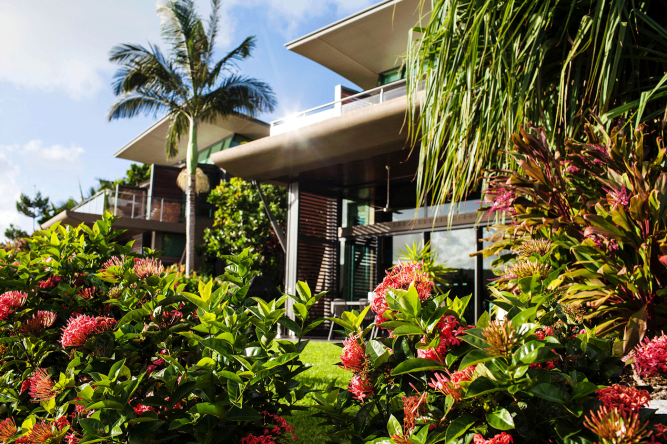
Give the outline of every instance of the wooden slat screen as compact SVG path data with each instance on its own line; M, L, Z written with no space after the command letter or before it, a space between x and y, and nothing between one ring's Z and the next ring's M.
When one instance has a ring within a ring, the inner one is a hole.
M298 234L299 242L297 256L297 279L308 283L313 293L328 291L327 295L320 300L310 311L311 320L330 315L330 302L336 295L337 288L338 242L337 232L338 224L338 214L337 199L305 192L301 192L299 199L299 227ZM319 331L328 329L328 322L320 325Z

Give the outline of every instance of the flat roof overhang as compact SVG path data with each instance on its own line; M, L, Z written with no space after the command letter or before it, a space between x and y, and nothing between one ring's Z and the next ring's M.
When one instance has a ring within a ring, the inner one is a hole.
M114 154L114 157L125 159L146 164L154 164L166 166L173 166L185 160L187 149L188 137L183 137L180 142L178 155L170 159L165 156L165 143L170 121L165 116ZM197 138L200 151L235 133L251 139L263 138L269 135L269 125L256 119L239 115L224 119L220 119L213 123L203 122L198 125Z
M235 176L250 180L270 181L284 183L304 172L339 164L344 164L402 150L408 145L406 114L408 102L406 97L400 97L389 101L357 110L285 133L253 141L246 144L213 154L211 158L215 164Z
M185 223L168 222L122 217L120 217L112 226L116 229L123 229L138 232L153 231L177 233L185 234L186 230ZM100 215L67 210L60 213L40 226L46 230L58 222L62 225L78 226L82 223L91 226L97 221L103 219Z
M409 31L419 23L426 24L430 16L430 2L425 2L420 21L419 0L386 0L307 35L286 44L287 49L310 59L342 76L365 90L377 86L379 74L401 65L403 55L407 52Z

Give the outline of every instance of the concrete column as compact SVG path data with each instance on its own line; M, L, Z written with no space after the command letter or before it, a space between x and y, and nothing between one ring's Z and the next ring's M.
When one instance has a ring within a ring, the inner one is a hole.
M291 182L288 187L287 219L286 250L285 291L289 294L296 294L297 272L298 262L297 258L298 246L299 201L299 186L298 182ZM287 301L287 316L294 320L291 300Z

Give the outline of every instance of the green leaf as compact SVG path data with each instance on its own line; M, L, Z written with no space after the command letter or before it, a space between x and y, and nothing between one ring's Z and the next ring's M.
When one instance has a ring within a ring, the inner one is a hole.
M422 329L415 325L402 325L393 330L393 336L416 335L423 335L426 333Z
M395 415L391 415L388 421L387 425L387 429L391 437L392 436L397 436L395 435L402 436L403 434L402 427L398 420L393 416Z
M455 420L448 426L445 437L445 443L450 444L456 442L455 440L461 436L476 422L477 422L477 418L467 413L463 413L460 417Z
M459 370L462 370L470 366L493 359L493 356L489 356L484 350L477 349L473 349L463 357L460 365Z
M301 281L297 281L296 288L297 294L303 304L307 303L310 298L312 297L311 291L307 283Z
M196 413L204 415L212 415L221 418L226 417L227 411L225 408L225 403L221 401L214 404L208 402L198 403L193 406L189 411L189 413Z
M499 408L491 412L487 413L486 419L490 425L496 429L505 431L506 430L510 430L515 427L513 419L511 415L507 409L503 408Z
M135 320L149 315L151 313L147 309L143 308L139 308L131 311L121 318L117 325L120 327L131 322Z
M418 358L414 358L402 362L397 365L392 372L392 376L429 370L435 370L446 371L446 367L436 361L429 359Z
M530 389L529 391L538 397L546 400L559 403L564 404L568 402L570 397L563 387L559 385L558 386L548 383L540 383Z
M418 293L414 286L414 282L409 287L408 291L400 295L399 296L398 301L403 313L408 315L412 318L417 318L421 312L421 304Z
M503 390L496 382L484 376L480 376L473 380L468 389L466 394L466 398L471 398L479 396L483 394Z
M180 384L172 393L169 398L169 402L170 408L174 408L172 407L183 398L187 396L195 389L196 385L196 381L187 381Z

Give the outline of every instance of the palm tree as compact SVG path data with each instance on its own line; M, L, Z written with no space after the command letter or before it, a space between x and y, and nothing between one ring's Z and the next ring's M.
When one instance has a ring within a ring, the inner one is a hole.
M194 265L195 208L196 177L198 149L197 142L197 129L200 122L209 122L239 114L254 116L259 112L274 110L276 103L275 97L271 89L266 83L238 74L236 63L249 57L255 45L255 37L248 37L239 46L214 63L214 43L218 30L220 0L212 0L212 12L206 28L192 0L173 0L157 8L157 12L161 19L162 37L171 49L167 57L157 45L149 44L148 48L134 44L124 44L113 47L109 60L122 66L114 76L113 91L120 98L110 109L109 120L135 116L139 114L156 115L163 111L171 119L165 147L169 159L178 154L178 141L188 133L189 141L187 148L186 165L188 176L186 194L187 205L186 236L186 273L188 277Z
M484 168L515 168L505 150L512 148L510 135L528 122L545 128L552 146L557 150L565 140L581 131L584 121L593 117L609 127L611 120L620 117L640 123L661 119L664 128L667 92L667 8L664 1L600 0L431 0L432 12L427 27L413 29L416 41L410 44L407 55L408 89L412 139L421 144L418 178L420 204L441 203L448 199L458 202L471 190Z

